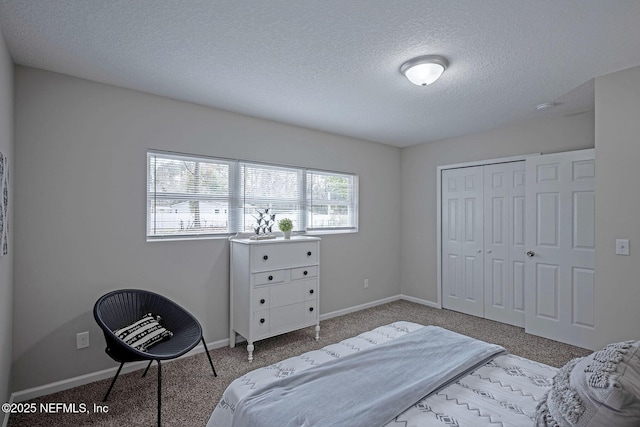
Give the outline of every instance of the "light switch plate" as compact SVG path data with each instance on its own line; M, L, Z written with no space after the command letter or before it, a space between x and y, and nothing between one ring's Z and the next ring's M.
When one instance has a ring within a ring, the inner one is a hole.
M628 256L629 254L629 240L627 239L616 239L616 255L624 255Z

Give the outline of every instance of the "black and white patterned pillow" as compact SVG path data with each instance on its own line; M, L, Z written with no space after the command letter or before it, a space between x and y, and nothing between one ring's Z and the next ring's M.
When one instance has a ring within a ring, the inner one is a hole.
M114 331L115 335L129 345L141 351L146 351L153 345L172 337L173 333L160 325L159 322L161 319L159 315L155 317L150 313L146 313L141 319L134 323Z

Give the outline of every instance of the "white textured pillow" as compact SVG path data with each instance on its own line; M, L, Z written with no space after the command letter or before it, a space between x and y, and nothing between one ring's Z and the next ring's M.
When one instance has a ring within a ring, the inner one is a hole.
M553 380L552 388L547 392L538 406L536 426L602 427L606 426L627 427L640 427L640 341L628 341L608 345L604 349L597 351L586 357L572 360L559 370Z
M141 351L146 351L149 347L173 336L172 332L166 329L159 324L160 316L154 317L151 313L147 313L137 322L114 331L114 334L129 345Z

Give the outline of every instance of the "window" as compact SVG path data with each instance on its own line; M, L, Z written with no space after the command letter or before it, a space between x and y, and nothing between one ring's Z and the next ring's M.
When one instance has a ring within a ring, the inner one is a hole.
M241 231L253 231L256 224L257 210L269 208L272 213L276 214L276 221L285 217L290 219L297 225L303 224L301 214L303 210L302 198L303 192L302 186L304 170L300 169L248 163L240 163L240 180L242 187L242 206L244 214L242 220ZM278 231L277 224L273 231Z
M225 213L229 206L230 194L229 178L233 162L198 157L149 152L147 170L147 236L176 236L230 233L229 216Z
M152 239L214 236L240 232L254 232L259 211L266 209L278 219L289 218L294 222L294 232L313 232L330 231L357 232L358 213L357 175L293 167L154 151L148 151L147 156L147 238Z
M352 228L357 221L357 204L356 179L355 175L349 175L318 171L307 171L307 190L306 194L308 210L307 230L347 230Z

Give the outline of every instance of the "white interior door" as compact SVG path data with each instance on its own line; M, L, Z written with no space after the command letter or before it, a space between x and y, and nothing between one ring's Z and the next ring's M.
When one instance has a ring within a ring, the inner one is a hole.
M525 314L526 332L587 348L593 348L594 313L595 307L594 271L595 263L595 191L595 151L591 149L532 157L526 159L526 185L527 223L526 227L527 255L526 261Z
M524 314L525 244L525 161L488 165L484 169L484 318L523 327L525 319Z
M442 176L442 274L443 307L473 315L482 316L484 311L483 276L483 171L481 166L444 170Z

